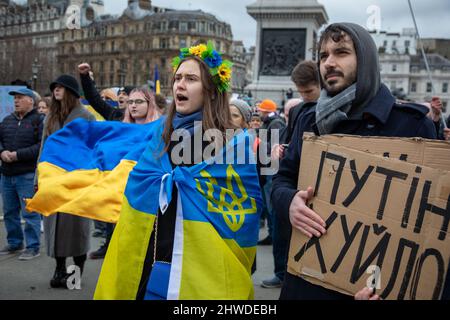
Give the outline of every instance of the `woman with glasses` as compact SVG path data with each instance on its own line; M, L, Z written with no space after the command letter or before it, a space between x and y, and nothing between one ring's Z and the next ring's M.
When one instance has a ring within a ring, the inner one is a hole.
M156 105L153 94L149 90L145 88L135 88L130 94L125 111L123 122L128 123L145 124L159 119L160 115L159 111Z

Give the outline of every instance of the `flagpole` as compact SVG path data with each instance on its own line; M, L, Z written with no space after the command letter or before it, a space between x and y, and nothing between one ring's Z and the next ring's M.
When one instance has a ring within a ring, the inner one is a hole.
M411 14L415 27L417 38L425 64L427 70L430 83L431 83L432 91L433 96L436 96L436 92L434 87L433 82L432 76L427 57L425 53L424 46L420 36L418 27L415 16L414 11L412 7L411 0L408 0L409 7L411 12ZM442 111L441 113L440 120L444 127L445 128L447 128L447 126L444 119L443 118Z

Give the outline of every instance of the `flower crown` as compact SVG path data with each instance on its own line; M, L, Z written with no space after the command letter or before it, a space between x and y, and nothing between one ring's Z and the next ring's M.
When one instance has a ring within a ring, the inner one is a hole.
M188 48L184 48L180 49L180 55L172 59L172 64L174 72L177 70L181 62L184 58L192 56L196 56L203 60L207 64L209 68L210 73L220 93L228 91L231 82L232 66L233 65L230 61L222 59L222 55L214 49L214 47L211 41L208 41L207 45L201 44Z

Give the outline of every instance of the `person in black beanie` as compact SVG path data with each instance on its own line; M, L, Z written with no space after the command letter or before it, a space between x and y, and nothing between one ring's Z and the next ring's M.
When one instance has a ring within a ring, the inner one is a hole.
M44 232L48 255L56 260L56 268L53 277L50 282L51 288L67 288L67 281L70 276L66 271L66 261L67 257L73 257L75 265L79 268L80 274L82 274L89 249L90 241L90 229L91 221L88 219L63 213L59 213L44 218ZM91 121L95 121L95 117L80 104L79 86L77 80L73 77L69 75L62 75L49 85L52 93L52 97L49 114L44 121L44 131L42 139L41 151L48 137L72 121L81 118ZM34 185L38 185L38 180L36 180Z
M381 83L380 71L377 48L369 32L359 25L348 23L337 23L331 25L322 33L318 48L318 64L322 89L320 97L316 105L300 115L295 126L292 142L280 164L280 170L273 180L272 198L277 215L309 238L320 237L326 233L326 224L320 216L306 205L313 197L314 189L297 190L300 162L308 160L301 158L303 132L314 132L317 136L335 133L364 136L417 137L436 139L436 131L432 122L426 115L429 111L426 107L414 104L397 104L395 99L386 86ZM352 299L353 297L313 284L287 271L283 284L280 299L295 300L325 300ZM354 298L375 300L381 298L367 288L362 289ZM450 294L449 277L447 276L443 298L448 299Z

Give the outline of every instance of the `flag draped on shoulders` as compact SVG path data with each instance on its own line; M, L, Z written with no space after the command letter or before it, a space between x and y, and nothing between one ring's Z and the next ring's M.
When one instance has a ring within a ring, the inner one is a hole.
M149 292L156 292L170 299L253 299L253 285L251 277L251 268L255 258L259 227L259 216L262 202L256 167L248 158L253 157L251 137L245 132L234 137L217 157L190 167L178 166L172 167L168 154L163 152L164 145L161 139L163 124L161 119L149 125L135 127L143 130L140 135L122 132L117 144L117 148L127 144L129 152L115 150L113 140L114 128L118 123L110 123L111 128L91 126L89 132L79 133L69 148L69 142L61 141L70 137L78 128L66 134L56 134L58 139L50 140L51 146L46 145L39 167L39 191L29 204L30 209L42 212L42 207L48 212L54 209L37 206L36 202L42 202L39 193L70 193L61 202L66 202L70 209L63 211L106 221L113 221L110 209L100 210L110 205L108 201L120 202L120 217L106 255L95 293L95 299L135 299L141 282L147 253L157 213L165 215L169 202L177 201L174 245L171 263L167 270L167 279L149 276L146 299L155 299ZM50 184L61 175L77 171L75 163L88 175L92 175L87 183L74 180L65 180L64 190L54 191L40 179L45 177ZM92 196L88 201L80 196L70 200L71 188L75 188L79 194L100 182L99 171L112 173L119 168L118 174L101 185L97 191L101 196ZM236 156L232 163L222 164L217 159L233 151ZM46 164L59 167L47 176L41 173L42 167ZM116 187L115 200L107 199L109 182ZM243 149L249 155L245 162L235 160ZM177 199L172 199L174 185L178 190ZM126 143L124 138L136 137L134 142ZM88 160L89 165L83 167L81 161ZM78 159L71 160L72 154L71 149ZM117 186L119 179L124 180L123 185ZM81 159L83 152L90 155ZM66 154L55 157L57 152ZM59 159L56 165L52 157ZM76 206L85 207L80 211ZM123 195L118 198L121 189ZM106 142L108 146L100 146Z

